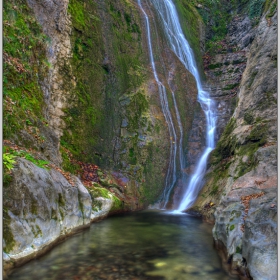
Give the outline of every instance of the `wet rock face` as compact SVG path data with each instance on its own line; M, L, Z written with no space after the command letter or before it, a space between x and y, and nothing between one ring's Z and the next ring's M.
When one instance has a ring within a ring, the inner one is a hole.
M248 16L244 15L240 16L233 17L233 19L229 25L229 30L227 36L220 46L220 50L215 52L214 54L206 54L204 57L204 61L206 69L205 73L207 78L207 81L211 95L216 102L217 110L217 119L216 140L218 141L226 125L233 113L237 102L237 94L243 73L246 67L246 63L248 56L248 52L255 35L255 27L254 29Z
M229 179L223 191L228 193L222 197L215 211L215 225L213 229L213 233L215 241L222 241L226 248L228 256L233 256L238 259L240 264L246 259L246 266L242 265L244 269L248 269L253 279L274 279L276 271L277 237L277 200L276 196L277 188L277 175L276 152L276 147L272 146L270 147L262 148L257 151L255 155L259 163L257 167L253 170L240 177L233 182ZM272 269L268 271L268 266Z
M268 141L272 142L276 141L277 133L276 120L277 122L277 65L276 30L277 28L276 15L268 23L266 18L262 18L256 32L256 37L251 46L248 58L250 62L247 66L242 78L242 86L240 87L239 98L239 103L233 116L235 117L239 126L250 125L254 125L256 122L265 120L267 123L267 133Z
M240 31L243 35L235 34L234 39L239 47L243 47L246 54L246 67L242 75L240 85L236 95L238 99L237 106L218 143L216 150L212 153L207 176L207 181L194 208L202 213L204 217L215 222L213 233L216 244L222 243L228 259L233 268L247 273L254 279L277 279L277 245L277 134L276 122L277 114L277 70L275 61L277 45L276 35L277 14L269 17L265 15L261 18L258 25L252 30L245 19L239 23L244 26L245 30L249 30L249 35L237 26L233 31ZM245 44L242 37L254 36L251 44ZM213 207L205 207L211 202Z

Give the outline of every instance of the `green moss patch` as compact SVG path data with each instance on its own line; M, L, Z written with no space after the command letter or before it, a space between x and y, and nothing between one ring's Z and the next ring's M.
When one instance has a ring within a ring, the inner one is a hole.
M10 227L11 219L8 213L8 210L4 208L3 211L3 238L5 242L3 246L3 251L6 253L8 253L13 250L14 247L16 243L14 239L13 233Z
M108 199L113 200L113 204L111 210L110 208L110 212L114 212L123 210L123 202L117 197L115 195L105 188L99 187L95 182L95 186L89 189L89 192L92 198L93 202L92 208L94 211L98 211L101 209L102 205L103 204L99 201L98 201L94 199L100 197Z
M202 23L202 19L200 14L199 13L195 8L193 3L191 1L185 0L176 0L175 2L180 18L181 25L185 35L187 39L195 54L195 55L199 68L202 68L202 60L200 46L200 24Z
M71 89L72 101L70 100L69 108L65 112L64 120L67 126L61 139L61 145L69 150L73 155L74 159L97 164L102 167L108 167L113 165L112 155L115 151L112 142L116 134L116 129L121 125L121 110L119 100L121 96L135 90L143 82L145 70L141 61L143 57L140 42L141 32L135 10L131 10L132 6L126 1L117 2L108 0L104 2L105 15L106 19L101 21L98 9L98 4L93 1L87 2L76 0L70 0L68 11L71 15L74 28L71 39L73 47L73 58L71 62L72 70L77 82L75 88ZM135 109L130 117L133 130L138 124L137 115L144 105L141 99L141 93L135 95ZM70 171L71 167L65 156L63 165Z
M36 125L38 119L43 120L42 109L44 106L43 94L41 89L39 83L47 74L49 67L46 57L46 46L48 39L43 33L41 27L37 22L33 13L25 1L17 0L12 0L3 3L3 106L4 110L3 121L3 135L4 139L14 138L20 130L27 128L28 124Z
M254 118L251 112L247 111L246 113L245 111L244 117L244 121L248 124L252 124L254 122Z
M224 86L223 90L231 90L239 86L239 83L236 83L232 84L228 84L225 88Z
M231 118L224 131L221 137L221 138L217 144L217 146L213 153L214 158L216 158L215 162L219 162L222 159L224 159L234 155L237 144L236 137L231 135L236 126L236 122L234 118Z

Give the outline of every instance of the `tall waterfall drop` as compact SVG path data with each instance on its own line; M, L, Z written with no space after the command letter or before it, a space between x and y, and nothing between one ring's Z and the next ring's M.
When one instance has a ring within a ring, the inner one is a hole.
M176 167L177 141L177 137L171 114L168 103L167 95L165 86L163 84L160 80L158 76L155 64L152 45L151 38L150 25L148 16L142 6L141 0L138 0L138 4L145 18L145 22L147 31L148 45L149 54L154 78L158 86L159 95L162 109L168 127L170 138L170 157L169 164L165 181L165 187L161 198L162 204L162 208L165 208L167 203L169 199L170 193L176 181ZM175 145L172 145L174 141Z
M181 170L181 175L185 192L176 211L183 211L191 207L195 201L202 185L202 180L205 173L208 156L215 146L215 133L216 123L215 106L214 102L210 97L208 92L204 90L201 81L196 64L192 50L183 33L175 6L171 0L150 0L154 6L158 14L170 46L172 50L188 71L192 73L195 78L198 91L198 101L201 105L206 117L206 147L203 152L196 165L194 171L189 180L188 185L185 175L183 171L184 159L182 148L182 128L180 116L177 110L176 102L174 92L172 92L173 101L175 105L177 122L180 129L179 152L179 158ZM149 21L148 17L141 4L141 0L138 0L138 4L144 15L147 29L147 34L150 59L155 79L158 85L163 112L168 126L170 136L177 140L177 137L169 110L165 88L158 78L155 66L152 47ZM169 167L166 178L164 194L164 199L169 199L170 193L176 181L175 170L176 172L176 154L178 149L176 145L171 144L170 161ZM166 200L165 205L168 204Z
M187 209L192 206L196 199L201 187L201 183L206 170L207 159L210 153L215 148L215 140L214 142L216 123L215 106L214 101L210 99L209 93L203 89L202 85L196 64L192 50L189 45L189 44L184 35L180 24L177 12L172 0L152 0L162 22L165 34L167 36L170 46L173 51L183 64L187 70L191 72L195 78L198 91L198 100L205 114L207 123L206 134L206 147L196 165L194 172L191 177L188 185L185 190L185 193L178 207L177 211L182 211Z

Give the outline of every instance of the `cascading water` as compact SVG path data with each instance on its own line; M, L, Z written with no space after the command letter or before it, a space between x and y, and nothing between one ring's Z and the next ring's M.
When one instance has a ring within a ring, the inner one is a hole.
M162 208L165 208L167 203L169 199L170 193L176 181L176 166L177 144L177 137L170 111L166 92L166 88L160 80L158 76L155 64L151 39L150 25L148 16L142 6L141 0L138 0L138 4L144 16L145 20L146 28L147 32L148 46L150 61L152 68L153 74L156 82L158 86L159 95L162 109L168 127L170 138L170 157L169 164L165 181L165 187L161 199L160 198Z
M152 2L158 13L164 29L167 38L171 48L173 51L183 64L187 70L191 72L195 78L198 91L198 99L205 114L207 123L206 138L206 147L196 165L194 172L191 177L188 185L186 188L185 193L178 207L177 211L182 211L187 209L192 206L196 199L201 186L201 183L206 170L207 159L210 153L215 148L215 143L214 139L215 135L215 127L216 123L215 106L214 101L210 99L209 93L203 89L202 85L195 61L193 53L183 33L175 6L171 0L149 0Z

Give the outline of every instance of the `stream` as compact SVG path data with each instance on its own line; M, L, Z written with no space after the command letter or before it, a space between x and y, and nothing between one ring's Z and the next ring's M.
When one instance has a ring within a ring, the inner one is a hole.
M28 263L17 269L9 276L9 280L45 280L49 279L56 280L72 279L77 280L97 280L101 279L108 280L188 280L199 280L203 279L212 280L223 280L238 279L227 275L223 268L217 252L213 247L213 241L211 232L212 226L203 222L199 219L186 214L175 215L170 212L151 210L111 217L98 223L93 223L90 228L71 237L51 250L45 255Z

